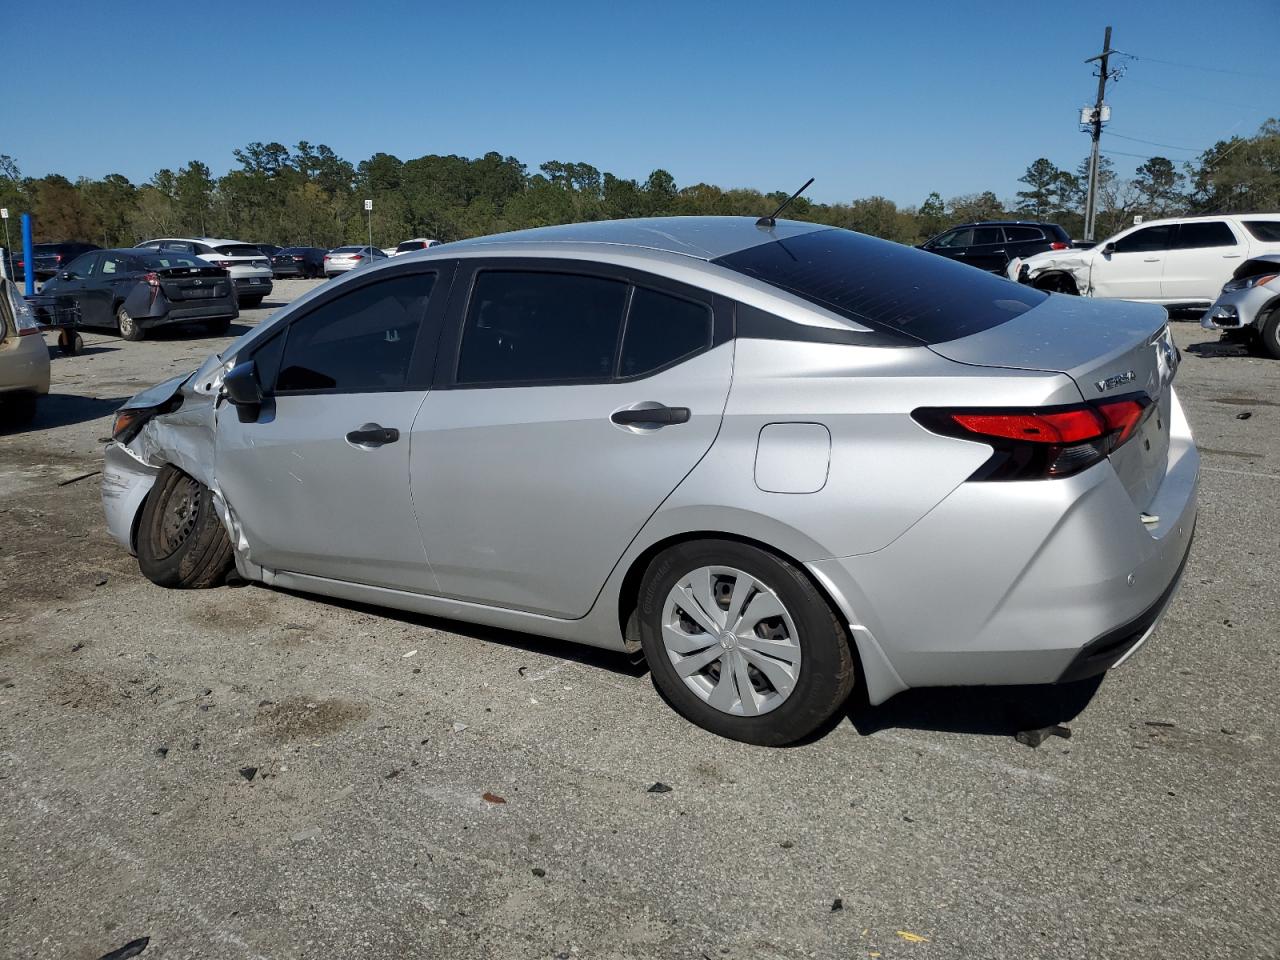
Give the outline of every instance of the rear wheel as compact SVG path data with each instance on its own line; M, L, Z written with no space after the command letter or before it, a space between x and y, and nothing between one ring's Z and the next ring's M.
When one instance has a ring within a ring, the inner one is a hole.
M206 328L211 335L218 336L224 336L228 334L231 323L231 317L223 317L206 322Z
M1280 360L1280 306L1272 310L1268 320L1264 323L1259 339L1262 347L1270 357Z
M232 546L215 509L211 491L192 477L171 465L166 465L160 471L144 505L137 537L137 553L141 572L155 584L171 588L208 588L222 583L233 562Z
M854 660L846 632L826 601L802 570L782 558L737 541L706 540L677 545L654 558L641 585L639 612L642 643L655 685L671 704L689 720L721 736L762 745L782 745L801 739L825 724L847 699L855 680Z
M239 301L239 305L243 308L252 309L260 306L265 296L259 295L257 296L253 296L241 298Z
M117 309L116 316L117 326L121 337L130 341L141 341L145 336L145 331L129 313L122 304Z

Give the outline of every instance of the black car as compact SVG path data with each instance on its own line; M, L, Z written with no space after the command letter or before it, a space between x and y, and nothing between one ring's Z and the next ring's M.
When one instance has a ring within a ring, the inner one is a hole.
M271 265L274 277L278 279L289 278L320 278L324 276L324 268L323 261L326 249L311 247L289 247L280 250L271 257Z
M41 243L33 245L33 266L35 279L42 281L54 276L66 264L85 253L100 249L97 245L80 242L67 242L63 243ZM21 249L13 251L13 278L20 281L25 275L25 257Z
M225 334L238 311L236 294L227 270L191 254L133 248L101 250L81 255L49 280L32 303L43 322L114 328L127 340L142 340L149 329L166 324L206 322L215 335Z
M282 248L278 245L256 243L252 245L268 257L268 259L274 258L274 256L280 252Z
M987 221L954 227L920 245L921 249L974 266L986 271L1003 274L1011 260L1050 250L1069 249L1072 245L1071 238L1061 226L1051 223L1015 221Z

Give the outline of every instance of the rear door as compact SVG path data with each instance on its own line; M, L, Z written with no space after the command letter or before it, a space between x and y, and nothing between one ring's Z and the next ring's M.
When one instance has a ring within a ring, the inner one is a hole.
M410 427L427 392L452 263L435 263L405 270L382 272L306 306L252 352L254 361L269 398L256 422L240 423L236 407L221 406L217 426L217 474L227 501L243 525L253 561L274 569L422 593L435 589L415 519L409 485Z
M1105 244L1093 258L1090 279L1091 293L1097 297L1155 301L1162 298L1162 278L1165 260L1173 243L1174 225L1163 224L1145 227L1120 235L1111 245L1114 249L1108 251Z
M1008 258L1005 251L1005 241L1002 229L997 226L979 226L974 228L972 245L967 251L964 262L983 270L991 272L1002 272L1008 266Z
M1237 236L1231 224L1224 220L1196 220L1178 224L1172 247L1166 257L1162 281L1162 296L1164 300L1174 302L1213 302L1244 258L1247 248L1243 238Z
M708 450L719 429L731 378L730 307L708 294L645 275L571 261L499 260L460 267L434 390L427 396L413 428L411 466L414 502L425 546L443 595L566 618L586 615L614 565L650 516Z

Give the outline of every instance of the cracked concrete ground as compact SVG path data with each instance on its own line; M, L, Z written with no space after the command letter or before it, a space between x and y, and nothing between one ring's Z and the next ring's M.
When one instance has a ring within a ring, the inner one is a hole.
M174 331L137 344L90 332L86 354L53 360L53 391L33 428L0 437L0 957L93 960L139 937L151 938L142 958L352 957L631 958L1274 957L1280 949L1280 770L1276 572L1280 541L1280 363L1242 355L1191 323L1177 323L1181 393L1204 454L1199 534L1181 592L1152 642L1094 690L912 691L876 709L859 707L813 743L776 751L720 740L687 724L658 698L645 673L618 656L541 639L251 587L180 593L153 587L104 533L95 476L59 485L98 467L113 408L138 389L188 368L228 341ZM1049 712L1073 731L1031 750L1010 734ZM310 285L279 282L273 304Z

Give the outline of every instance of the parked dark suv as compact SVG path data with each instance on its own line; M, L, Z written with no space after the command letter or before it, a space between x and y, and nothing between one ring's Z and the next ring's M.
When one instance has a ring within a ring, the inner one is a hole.
M921 249L991 272L1003 274L1011 260L1051 250L1069 249L1072 245L1071 238L1061 226L1052 223L1009 221L990 221L954 227L920 245Z
M73 260L84 253L100 249L97 245L80 242L65 242L61 243L38 243L33 245L33 269L35 280L44 281L52 277ZM13 275L16 280L24 278L25 260L21 249L13 251Z

